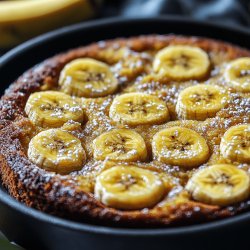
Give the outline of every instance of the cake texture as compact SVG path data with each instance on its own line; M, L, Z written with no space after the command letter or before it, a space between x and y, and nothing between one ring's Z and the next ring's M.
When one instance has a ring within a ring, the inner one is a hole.
M203 38L172 35L150 35L97 42L87 46L69 50L46 60L35 66L22 75L7 89L0 102L0 174L3 185L11 196L28 206L50 214L78 221L111 226L138 227L165 227L192 224L226 218L250 210L250 51L224 42Z

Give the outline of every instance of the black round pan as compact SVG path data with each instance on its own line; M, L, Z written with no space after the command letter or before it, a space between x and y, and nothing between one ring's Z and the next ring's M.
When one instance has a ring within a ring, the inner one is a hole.
M250 212L220 221L185 227L153 229L132 229L104 227L74 222L48 215L25 206L12 198L0 186L0 228L9 239L28 249L55 249L62 250L89 249L128 250L139 249L147 250L152 249L198 249L202 250L209 249L249 249ZM28 68L57 53L79 46L105 39L138 35L143 34L166 34L170 33L210 37L234 43L241 46L250 48L250 32L242 28L219 26L206 23L188 20L177 17L158 17L160 18L122 20L118 19L110 19L75 25L51 32L27 42L9 52L0 59L0 83L1 93L14 80Z

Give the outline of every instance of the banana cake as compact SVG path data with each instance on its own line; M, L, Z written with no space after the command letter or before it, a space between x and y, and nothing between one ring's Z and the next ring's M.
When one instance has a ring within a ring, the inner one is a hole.
M51 214L70 219L103 225L133 227L156 227L186 225L225 218L250 210L250 51L224 42L203 38L172 35L149 35L143 36L103 41L67 51L48 59L25 72L7 89L0 102L0 174L3 185L9 193L19 201L29 206Z

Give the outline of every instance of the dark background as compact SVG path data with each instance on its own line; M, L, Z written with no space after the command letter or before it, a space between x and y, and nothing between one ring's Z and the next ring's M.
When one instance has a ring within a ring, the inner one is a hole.
M92 19L99 19L111 17L122 17L126 18L135 17L151 17L163 15L174 15L199 20L203 20L216 23L233 26L238 25L244 26L250 28L250 0L88 0L92 4L95 14ZM10 48L6 49L0 48L0 56L7 52Z
M237 24L246 26L250 26L250 0L105 0L103 6L101 9L99 14L99 18L114 16L133 17L139 17L163 15L179 15L196 19L200 20L204 20L231 25Z

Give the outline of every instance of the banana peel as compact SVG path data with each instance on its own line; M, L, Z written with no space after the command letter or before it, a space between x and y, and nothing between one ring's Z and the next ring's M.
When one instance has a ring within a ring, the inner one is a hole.
M57 1L49 0L21 0L17 1L0 1L0 49L7 49L16 45L30 38L43 33L60 27L78 22L94 16L95 12L95 7L91 1L87 0L55 0ZM100 4L96 2L96 6Z

